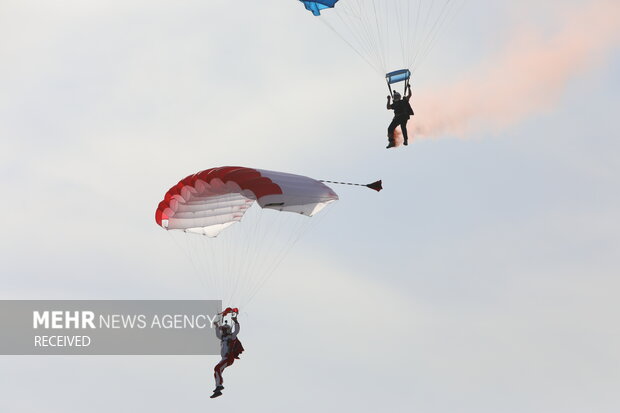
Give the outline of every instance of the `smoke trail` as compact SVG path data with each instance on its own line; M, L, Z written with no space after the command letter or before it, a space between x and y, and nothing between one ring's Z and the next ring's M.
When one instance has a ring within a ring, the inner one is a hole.
M560 28L551 37L535 30L519 30L502 52L484 62L461 81L438 90L422 92L414 101L416 114L409 123L410 135L432 137L447 134L462 136L483 130L500 130L525 119L529 116L551 108L559 99L568 82L576 76L604 62L605 58L620 42L620 1L603 1L590 2L587 6L566 12L562 17Z

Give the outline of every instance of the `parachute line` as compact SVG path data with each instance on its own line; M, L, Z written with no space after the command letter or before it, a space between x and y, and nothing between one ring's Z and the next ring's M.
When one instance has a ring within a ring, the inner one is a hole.
M435 44L441 30L449 19L455 15L459 5L463 4L463 0L345 0L335 2L332 9L327 10L318 17L327 27L339 37L367 63L374 69L382 74L397 67L407 67L413 72L427 57Z

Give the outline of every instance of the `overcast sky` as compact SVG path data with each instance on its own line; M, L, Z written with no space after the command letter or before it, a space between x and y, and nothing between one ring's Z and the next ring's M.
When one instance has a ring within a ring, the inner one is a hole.
M385 108L386 83L361 58L294 0L235 1L213 0L0 1L0 176L4 213L0 244L2 299L205 299L190 264L152 217L166 189L188 174L215 166L240 165L302 174L320 179L385 182L382 193L350 187L335 187L341 199L295 247L242 316L245 353L225 374L225 397L210 401L214 357L0 357L0 410L10 412L168 412L229 411L302 412L333 411L377 412L392 409L429 413L614 412L620 411L620 219L619 106L620 82L620 6L614 1L520 1L466 0L415 74L411 133L416 134L408 147L385 150L385 130L392 116Z

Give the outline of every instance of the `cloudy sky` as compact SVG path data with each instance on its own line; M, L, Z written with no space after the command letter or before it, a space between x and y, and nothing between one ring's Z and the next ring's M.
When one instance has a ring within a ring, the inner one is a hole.
M409 147L385 151L385 129L392 116L385 109L386 84L362 59L293 0L236 1L210 0L38 1L3 0L0 5L0 176L5 212L0 241L2 299L198 299L206 296L189 263L153 219L154 210L166 189L188 174L214 166L241 165L303 174L320 179L385 182L382 193L347 187L336 188L341 199L296 246L242 316L244 358L226 371L226 396L209 401L215 357L0 357L0 410L10 412L97 412L248 411L291 412L340 411L373 412L395 409L428 413L475 412L616 412L620 410L620 278L620 177L619 149L620 6L616 0L465 1L438 38L430 55L415 73L411 133L416 136Z

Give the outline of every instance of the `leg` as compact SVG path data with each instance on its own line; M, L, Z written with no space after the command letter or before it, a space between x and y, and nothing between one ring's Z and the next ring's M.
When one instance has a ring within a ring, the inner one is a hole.
M388 128L388 146L385 148L391 148L395 146L394 137L394 133L395 129L399 123L399 120L395 117L390 124Z
M222 386L223 382L223 378L222 374L225 368L228 366L227 359L223 359L215 366L214 371L214 375L216 387L216 390L221 387L223 388Z
M392 121L388 127L388 139L391 141L393 141L394 137L394 132L400 121L401 120L395 117Z
M407 125L408 119L403 119L400 124L400 125L404 140L404 145L408 145L408 138Z

